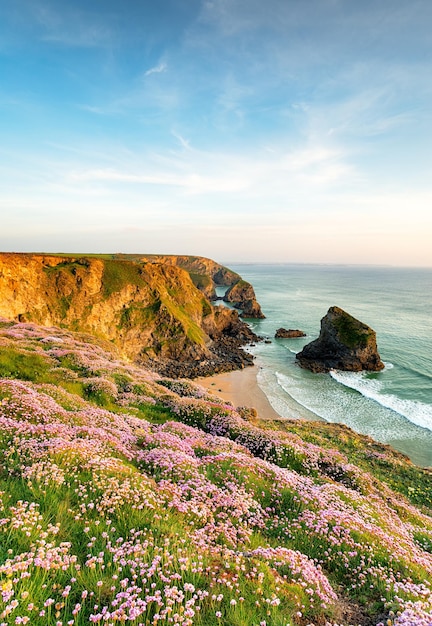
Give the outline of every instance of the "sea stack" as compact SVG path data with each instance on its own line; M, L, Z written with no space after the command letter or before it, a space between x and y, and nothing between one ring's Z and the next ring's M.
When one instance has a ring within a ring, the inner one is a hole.
M251 284L244 280L240 279L228 289L223 299L226 302L232 303L235 308L241 309L241 313L240 316L244 318L250 318L261 319L265 318L260 306L256 299L254 290Z
M375 331L340 308L333 305L321 321L321 330L318 338L305 346L302 351L297 354L297 359L301 367L316 372L327 372L333 369L348 371L379 371L385 367L377 350L376 335Z

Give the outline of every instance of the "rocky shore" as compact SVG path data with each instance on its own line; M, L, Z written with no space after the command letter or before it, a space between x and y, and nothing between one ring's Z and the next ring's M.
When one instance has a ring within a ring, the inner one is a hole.
M168 376L172 378L191 378L204 377L219 373L243 369L254 364L254 357L243 348L249 344L261 340L248 326L239 320L238 334L228 335L222 335L213 342L210 356L206 358L182 361L170 359L148 359L142 363L146 366L164 376Z

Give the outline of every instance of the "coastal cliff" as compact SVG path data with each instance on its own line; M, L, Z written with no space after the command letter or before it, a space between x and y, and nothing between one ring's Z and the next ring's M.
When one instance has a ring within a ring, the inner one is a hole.
M261 319L265 317L258 302L252 285L246 281L237 273L226 267L221 265L210 259L203 257L171 255L146 255L139 258L151 262L160 262L175 265L184 269L189 273L194 284L211 300L217 300L216 286L227 286L228 288L223 298L225 302L233 304L235 308L240 309L240 317Z
M297 354L297 360L301 366L314 372L327 372L331 369L336 369L348 371L378 371L384 368L377 349L376 336L375 331L340 308L335 306L329 309L326 315L322 318L320 334L318 338L305 346L302 351Z
M217 300L216 286L225 286L229 287L242 279L237 273L226 267L210 259L205 257L185 255L140 255L136 258L143 262L160 263L177 266L187 271L196 287L202 291L209 300ZM124 256L129 259L129 254Z
M0 317L23 322L33 322L47 326L61 326L76 331L85 332L110 341L119 348L124 356L136 361L146 362L154 368L174 374L191 376L238 368L251 363L252 357L239 348L256 337L240 319L237 313L222 306L213 306L201 291L194 285L188 272L173 262L161 263L157 258L147 263L144 256L135 261L118 258L32 254L0 254Z
M217 300L221 299L232 304L239 310L242 317L257 318L263 318L264 316L255 295L252 285L243 280L241 276L229 268L218 263L211 259L205 257L188 255L126 254L114 254L96 255L96 257L106 260L128 261L138 264L153 263L179 267L187 272L195 286L205 295L208 300ZM223 299L217 294L216 287L227 287ZM73 255L82 258L86 255ZM64 257L68 255L58 255Z

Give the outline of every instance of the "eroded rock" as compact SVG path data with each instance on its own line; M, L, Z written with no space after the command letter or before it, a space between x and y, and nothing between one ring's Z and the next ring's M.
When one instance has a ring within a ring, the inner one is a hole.
M290 329L280 328L276 331L275 336L275 338L293 338L304 337L307 335L302 330L294 329Z
M261 319L265 318L260 306L256 299L255 293L252 285L245 280L241 279L231 286L227 291L224 297L224 301L231 303L237 308L241 310L241 317Z
M340 308L333 305L321 321L321 330L318 338L305 346L302 351L297 354L296 358L301 366L314 372L327 372L333 369L348 371L379 371L385 367L377 350L376 335L375 331Z

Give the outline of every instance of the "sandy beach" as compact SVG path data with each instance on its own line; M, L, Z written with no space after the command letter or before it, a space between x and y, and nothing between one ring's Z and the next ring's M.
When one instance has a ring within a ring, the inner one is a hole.
M232 403L235 407L242 406L252 407L256 409L260 418L265 419L282 419L280 415L273 409L266 396L257 384L257 366L256 365L240 370L223 373L208 377L202 377L194 380L211 393L220 397Z

